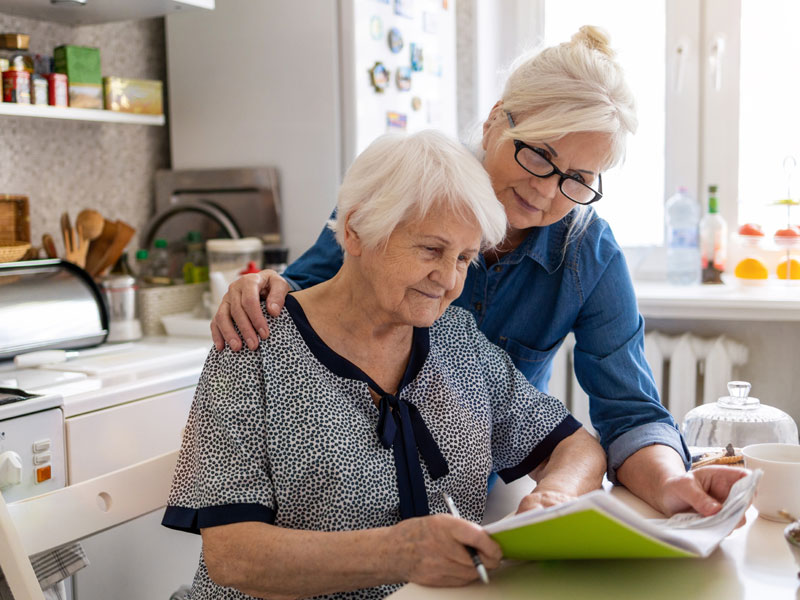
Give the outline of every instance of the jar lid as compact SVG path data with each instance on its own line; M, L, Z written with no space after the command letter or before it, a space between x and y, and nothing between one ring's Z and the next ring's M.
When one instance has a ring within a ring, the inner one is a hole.
M104 277L101 283L102 287L106 289L114 289L131 287L135 285L136 281L134 277L124 274L112 274Z
M261 252L263 245L260 239L251 237L236 239L213 239L207 240L206 245L207 250L211 252L236 253L247 252Z

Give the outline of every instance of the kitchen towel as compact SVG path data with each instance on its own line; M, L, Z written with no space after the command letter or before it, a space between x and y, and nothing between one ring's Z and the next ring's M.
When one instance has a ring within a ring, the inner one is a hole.
M67 600L66 592L63 580L72 575L89 564L88 558L79 542L74 542L52 550L32 556L31 561L32 567L41 586L46 600ZM14 600L14 599L5 579L0 572L0 600Z

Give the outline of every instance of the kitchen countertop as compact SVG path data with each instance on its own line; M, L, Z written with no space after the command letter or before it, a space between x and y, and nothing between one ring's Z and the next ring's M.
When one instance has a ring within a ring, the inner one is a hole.
M733 278L721 285L702 285L678 286L656 281L633 281L640 311L645 318L767 321L781 322L790 321L800 321L800 282L770 281L762 284L746 285Z

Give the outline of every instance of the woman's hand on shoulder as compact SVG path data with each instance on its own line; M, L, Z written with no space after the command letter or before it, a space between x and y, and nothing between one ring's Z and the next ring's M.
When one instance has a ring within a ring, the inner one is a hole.
M466 548L467 545L474 547L478 552L486 569L494 569L499 565L502 555L499 545L477 524L445 514L439 514L423 517L404 520L394 526L395 532L392 556L403 580L430 586L457 586L466 584L478 578L477 571Z
M244 275L232 283L223 297L210 325L213 342L217 350L222 350L225 346L226 341L233 351L241 350L242 344L233 324L238 326L242 338L251 350L257 350L259 343L258 337L265 340L269 334L269 329L261 308L261 297L265 295L267 309L270 315L278 316L283 307L285 298L290 290L289 284L274 270L264 270L258 273Z

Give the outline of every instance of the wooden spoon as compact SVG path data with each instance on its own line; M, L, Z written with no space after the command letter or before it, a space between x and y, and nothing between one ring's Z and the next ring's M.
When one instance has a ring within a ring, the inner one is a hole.
M88 241L92 241L98 238L102 234L104 223L104 219L100 213L94 210L88 209L84 209L78 215L76 221L76 226L81 226L83 229L83 235Z
M46 253L47 257L52 259L58 257L53 237L49 234L44 234L42 237L42 245Z

